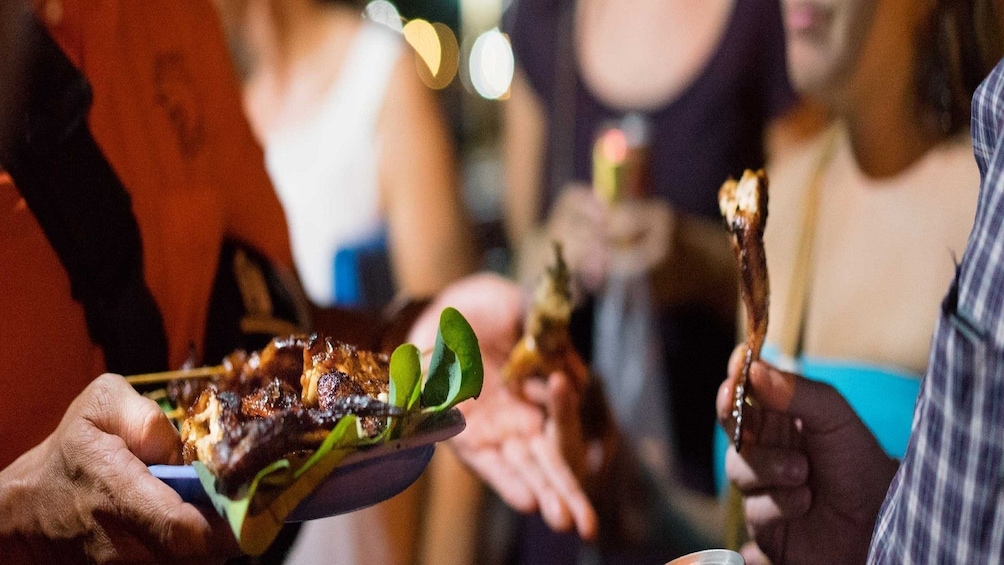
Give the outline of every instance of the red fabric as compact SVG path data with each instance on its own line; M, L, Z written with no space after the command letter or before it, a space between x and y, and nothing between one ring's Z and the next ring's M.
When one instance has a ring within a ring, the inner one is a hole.
M280 264L292 268L284 215L265 173L263 156L242 113L238 87L215 12L208 2L196 0L164 0L156 2L105 0L65 0L45 3L38 9L54 38L92 84L95 100L88 119L94 138L131 195L143 242L145 277L163 315L172 367L180 365L188 355L190 344L201 345L208 299L222 237L229 235L249 243ZM0 448L0 468L40 441L54 428L68 404L103 368L102 352L88 340L82 307L70 298L68 278L41 230L7 175L0 174L0 329L0 377L6 381L0 403L0 429L5 439Z

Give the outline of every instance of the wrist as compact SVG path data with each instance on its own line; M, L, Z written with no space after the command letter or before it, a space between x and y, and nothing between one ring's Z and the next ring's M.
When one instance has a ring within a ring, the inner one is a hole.
M0 555L4 556L5 562L35 562L31 549L31 539L45 539L41 532L33 525L36 520L33 516L34 503L38 495L37 489L32 489L32 483L39 474L37 466L33 464L31 454L42 447L37 445L33 450L24 454L0 472Z

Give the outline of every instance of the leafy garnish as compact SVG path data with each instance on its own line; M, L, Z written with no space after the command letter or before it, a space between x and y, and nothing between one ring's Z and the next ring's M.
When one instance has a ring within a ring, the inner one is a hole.
M483 365L476 335L467 321L456 309L447 307L441 314L440 321L427 378L421 396L421 405L428 412L437 412L448 409L469 398L476 398L480 393L483 382Z
M411 344L402 344L393 352L390 362L390 374L389 401L391 405L409 410L419 398L421 391L421 375L420 354L418 348Z
M480 393L483 380L483 368L477 339L470 325L455 308L445 308L441 315L428 376L423 385L419 350L413 345L405 344L397 348L391 356L389 404L405 409L404 427L390 421L384 432L372 438L360 433L356 417L352 415L342 418L328 434L318 449L306 458L283 458L268 465L233 499L216 492L216 477L200 462L193 463L202 485L219 513L228 521L242 551L251 555L261 555L274 540L286 519L296 508L298 504L319 486L347 455L361 448L408 434L429 417L444 411L469 398L476 398Z

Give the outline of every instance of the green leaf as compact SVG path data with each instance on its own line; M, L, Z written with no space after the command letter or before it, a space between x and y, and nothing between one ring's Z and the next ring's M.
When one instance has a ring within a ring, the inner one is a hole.
M215 476L200 462L192 462L201 482L219 514L228 521L242 551L250 555L261 555L272 543L289 515L338 465L345 456L355 451L358 446L373 443L369 438L360 438L356 424L357 418L351 415L342 418L314 453L302 463L295 463L288 458L278 460L260 471L238 499L232 499L217 492Z
M390 375L389 400L391 405L407 410L411 408L418 399L421 391L420 384L422 376L421 372L420 355L418 348L411 344L403 344L396 348L391 357L390 364Z
M428 411L436 412L448 409L469 398L476 398L480 393L483 382L483 366L477 338L469 323L455 308L445 308L441 314L438 330L427 377L421 396L421 405Z

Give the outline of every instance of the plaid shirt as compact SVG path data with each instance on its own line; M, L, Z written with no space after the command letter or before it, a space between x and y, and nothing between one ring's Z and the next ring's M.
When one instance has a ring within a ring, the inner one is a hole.
M944 302L932 345L929 367L917 402L910 444L879 515L872 540L869 563L1001 563L1004 559L1004 132L1001 127L1004 116L1004 60L979 87L973 99L972 138L982 180L975 224L955 279Z

